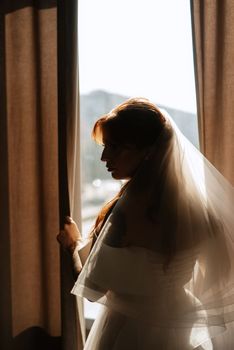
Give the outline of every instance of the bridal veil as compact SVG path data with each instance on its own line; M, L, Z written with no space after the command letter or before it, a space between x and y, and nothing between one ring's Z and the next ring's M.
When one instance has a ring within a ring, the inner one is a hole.
M166 112L162 111L166 119L166 124L149 153L126 188L103 226L96 242L73 288L72 293L105 305L109 308L133 319L140 320L150 326L158 328L178 329L179 332L189 332L190 342L194 348L226 329L227 325L234 320L234 221L233 188L227 181L197 149L186 139Z

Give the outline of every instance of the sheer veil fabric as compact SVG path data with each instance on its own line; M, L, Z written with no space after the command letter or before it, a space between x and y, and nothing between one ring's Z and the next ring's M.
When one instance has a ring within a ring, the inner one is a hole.
M159 345L163 349L192 349L202 345L204 349L212 349L211 338L225 331L228 324L234 320L234 223L233 188L227 181L212 165L181 133L167 112L161 111L168 121L146 158L142 163L101 229L96 242L71 292L106 306L91 333L97 332L95 343L84 349L125 349L123 345L117 345L121 338L120 333L126 332L125 344L131 332L126 330L130 323L141 329L137 334L141 334L144 327L144 349L152 349ZM119 317L129 321L125 331L122 322L118 332L113 331ZM101 346L105 332L108 332L108 322L112 340L108 339L108 347Z

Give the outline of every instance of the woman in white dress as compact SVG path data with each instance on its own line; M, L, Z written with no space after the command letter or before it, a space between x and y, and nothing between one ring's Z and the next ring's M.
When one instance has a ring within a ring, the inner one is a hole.
M215 339L222 336L234 319L234 275L233 188L224 178L180 132L168 114L144 98L135 98L122 103L107 114L98 119L93 128L93 139L104 146L101 160L105 163L113 178L125 180L124 184L117 196L103 207L87 242L83 242L76 223L69 217L57 240L71 252L78 278L71 292L104 305L92 328L85 345L85 350L165 350L214 349ZM225 349L234 349L234 337L229 344Z

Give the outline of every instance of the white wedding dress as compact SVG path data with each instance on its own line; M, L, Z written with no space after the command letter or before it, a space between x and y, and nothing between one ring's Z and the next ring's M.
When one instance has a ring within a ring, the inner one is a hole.
M180 132L169 116L167 116L167 125L152 149L150 155L132 179L100 230L98 237L73 288L72 293L104 305L92 328L85 345L85 350L182 350L200 349L207 350L234 350L234 334L231 330L234 320L234 221L233 188L225 179L208 161Z
M110 291L105 292L106 304L111 304L111 307L103 306L90 331L84 350L185 350L196 349L213 350L208 329L204 327L195 330L191 327L170 327L164 322L168 314L176 314L189 309L193 306L194 301L192 297L184 291L183 287L191 276L195 261L191 255L190 264L186 273L181 271L181 276L178 278L181 261L175 261L165 275L163 270L162 257L149 250L137 247L125 248L116 248L103 244L91 275L93 289L96 284L109 287ZM102 294L101 290L96 292L99 299ZM173 293L170 296L172 282L174 286ZM133 288L135 292L135 298L131 296ZM78 284L72 290L76 292ZM129 316L125 316L126 308ZM199 343L203 344L199 348Z

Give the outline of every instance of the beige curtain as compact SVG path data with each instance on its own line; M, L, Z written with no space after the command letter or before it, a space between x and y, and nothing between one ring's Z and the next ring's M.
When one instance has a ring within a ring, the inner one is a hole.
M75 138L77 138L77 91L75 87L77 82L77 74L68 92L73 92L72 108L68 109L68 101L64 94L69 81L67 67L61 65L61 46L66 40L69 24L68 17L65 24L61 23L61 12L66 1L59 1L57 10L57 1L51 0L36 1L15 0L0 2L0 157L1 165L0 188L0 230L1 234L0 251L1 260L0 269L1 290L0 297L0 348L4 350L15 349L20 350L55 349L74 350L81 349L81 334L75 299L69 294L72 283L71 262L65 254L61 253L62 265L69 267L66 275L61 267L59 249L56 236L63 221L62 215L69 214L68 191L62 189L71 184L73 178L70 170L66 172L66 161L74 168L75 160ZM75 134L71 144L66 144L66 130L70 131L70 135ZM76 17L76 1L69 1L70 7L69 14L73 8ZM73 41L77 33L73 32ZM70 188L70 199L73 194ZM61 32L62 27L66 32ZM61 89L61 83L65 84Z
M234 149L234 46L234 0L191 0L191 5L194 49L195 67L197 87L198 111L200 138L201 149L206 156L233 185L234 183L234 163L233 159Z
M234 151L234 51L234 0L191 0L191 6L194 52L196 81L197 85L197 96L198 116L200 140L201 149L206 156L233 185L234 183L234 161L233 157ZM224 333L212 339L214 350L228 350L233 349L233 339L234 325L230 324Z

